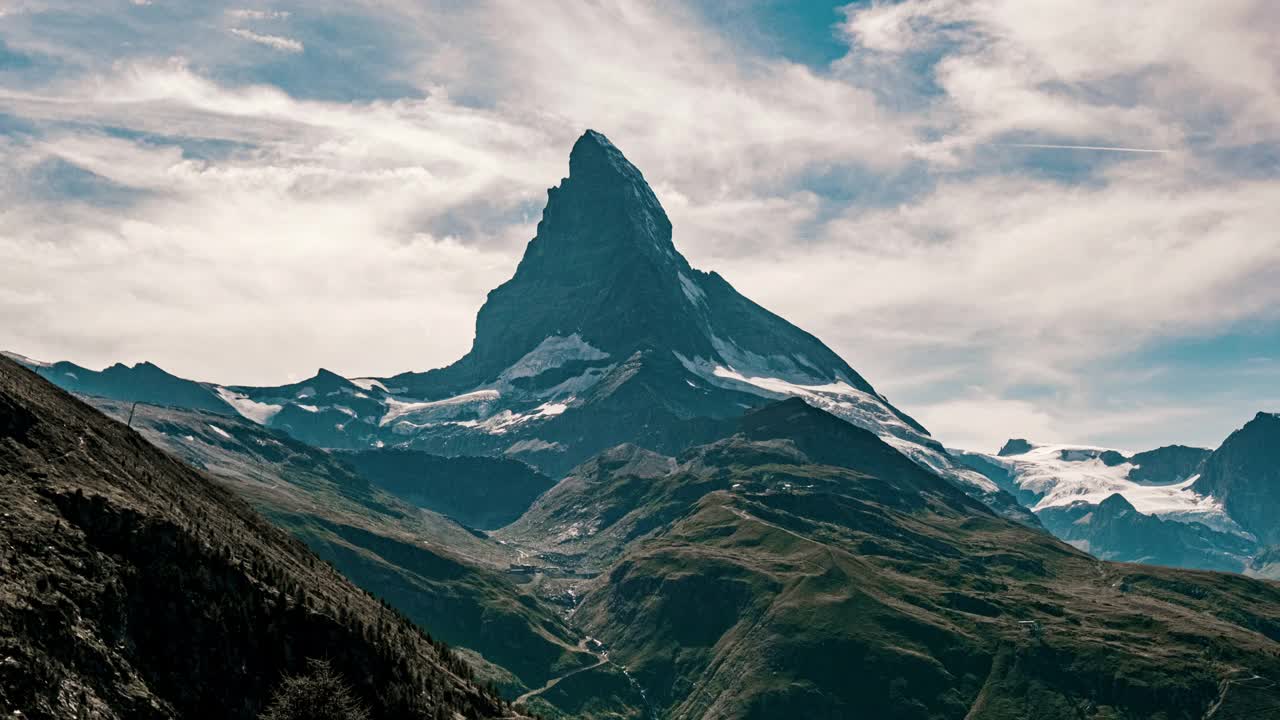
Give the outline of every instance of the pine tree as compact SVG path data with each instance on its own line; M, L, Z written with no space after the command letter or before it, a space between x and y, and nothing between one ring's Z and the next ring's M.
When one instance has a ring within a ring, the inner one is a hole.
M277 690L269 706L260 716L260 720L368 720L369 713L353 694L350 688L325 660L308 660L308 672L303 675L287 677Z

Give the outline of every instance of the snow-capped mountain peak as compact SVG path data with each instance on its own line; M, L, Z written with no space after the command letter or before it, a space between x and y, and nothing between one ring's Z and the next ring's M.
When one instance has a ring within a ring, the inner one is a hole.
M694 269L672 242L672 223L641 172L602 134L589 130L572 146L568 176L550 190L540 222L511 278L490 292L477 316L474 342L468 354L446 368L379 378L348 379L325 370L299 383L270 388L206 386L213 404L324 447L408 446L446 454L514 454L552 473L564 471L601 450L625 441L671 453L697 441L715 425L771 400L795 396L873 432L918 463L961 484L1008 514L1031 518L985 476L957 464L918 422L895 407L850 365L817 338L741 295L723 276Z

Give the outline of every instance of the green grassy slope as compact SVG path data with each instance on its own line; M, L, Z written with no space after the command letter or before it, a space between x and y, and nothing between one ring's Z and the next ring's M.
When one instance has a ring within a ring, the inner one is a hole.
M1004 520L893 460L858 432L826 437L827 448L808 435L815 426L830 429L814 410L792 405L748 436L700 448L681 458L681 468L653 484L667 488L638 511L672 517L621 549L607 573L595 580L574 620L608 646L613 660L626 666L664 718L954 718L958 720L1147 718L1274 717L1280 674L1280 586L1230 575L1100 562L1036 530ZM686 488L708 489L676 509L675 500Z

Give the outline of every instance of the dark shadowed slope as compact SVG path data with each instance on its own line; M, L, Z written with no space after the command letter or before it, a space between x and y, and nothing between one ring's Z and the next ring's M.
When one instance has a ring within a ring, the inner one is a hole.
M285 674L303 672L308 658L327 658L377 718L431 718L457 711L469 717L504 715L503 705L469 680L470 668L401 617L360 591L304 547L205 476L160 451L133 432L5 358L0 358L0 655L0 708L30 717L172 718L195 717L255 718Z
M1227 513L1244 528L1255 535L1262 545L1280 544L1280 415L1259 412L1254 419L1232 434L1204 461L1199 478L1192 487L1195 491L1212 496L1223 504Z
M497 684L506 696L514 697L560 672L593 661L591 656L577 648L577 636L563 623L559 610L530 595L510 580L506 568L519 559L516 551L476 534L442 515L401 502L343 461L347 454L323 451L246 420L175 408L138 405L132 425L150 442L201 469L245 499L273 522L291 532L358 586L371 592L455 648L464 648L480 676ZM122 420L128 416L130 405L90 398L105 412ZM504 466L503 461L480 457L481 463Z
M555 484L547 477L521 461L504 458L474 457L446 457L394 447L343 454L342 458L375 485L414 505L446 515L469 527L481 529L494 529L508 524L520 516L538 496Z

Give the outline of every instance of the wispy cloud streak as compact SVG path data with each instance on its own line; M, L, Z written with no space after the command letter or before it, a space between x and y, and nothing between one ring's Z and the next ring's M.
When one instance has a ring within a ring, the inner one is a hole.
M281 36L266 34L261 34L250 30L239 28L231 28L230 33L242 38L280 51L292 53L301 53L305 48L300 41Z
M1047 144L1023 143L996 143L995 145L1006 147L1041 149L1052 149L1096 151L1165 154L1173 151L1166 149L1136 148L1105 146Z

